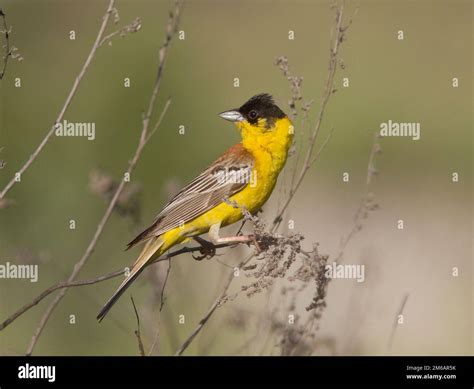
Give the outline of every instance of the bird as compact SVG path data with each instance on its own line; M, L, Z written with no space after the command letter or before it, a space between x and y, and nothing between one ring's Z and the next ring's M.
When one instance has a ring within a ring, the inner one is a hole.
M231 147L199 175L173 197L156 217L153 223L127 245L127 250L140 243L144 243L143 249L131 267L128 274L116 291L99 312L97 319L100 323L114 304L150 262L158 258L174 246L194 239L203 246L215 244L244 242L257 244L254 235L245 235L220 237L220 229L242 219L244 209L251 214L256 214L268 199L275 187L279 174L285 165L294 135L294 128L290 119L275 103L271 95L267 93L261 93L252 97L238 108L225 111L219 114L221 118L234 123L241 135L241 142ZM206 232L212 243L199 237Z

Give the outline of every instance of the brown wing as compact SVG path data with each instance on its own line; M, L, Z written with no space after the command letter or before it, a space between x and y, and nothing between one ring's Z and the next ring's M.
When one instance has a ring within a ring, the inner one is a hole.
M231 148L202 173L186 186L175 196L169 202L158 215L153 224L128 244L128 249L140 242L148 239L154 236L158 236L166 232L192 220L218 205L222 202L225 197L229 197L241 190L248 184L253 168L254 160L251 154L245 150L240 143Z

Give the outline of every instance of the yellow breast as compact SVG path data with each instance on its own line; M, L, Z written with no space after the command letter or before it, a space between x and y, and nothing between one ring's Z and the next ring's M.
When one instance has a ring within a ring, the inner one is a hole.
M251 182L242 190L230 198L253 213L258 211L269 198L276 184L280 172L284 166L293 137L293 127L291 121L286 117L276 121L271 129L266 128L266 123L259 123L259 126L242 125L241 130L244 148L251 153L254 158L254 165ZM236 214L233 212L228 224L236 221L241 218L241 211Z

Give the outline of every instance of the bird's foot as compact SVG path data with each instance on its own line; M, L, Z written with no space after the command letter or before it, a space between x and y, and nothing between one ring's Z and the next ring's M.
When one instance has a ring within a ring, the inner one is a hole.
M213 243L210 242L204 239L197 236L197 237L192 238L199 243L201 247L199 251L201 255L197 255L197 256L193 255L193 258L198 261L200 261L206 258L210 259L210 258L214 257L216 253L216 249Z

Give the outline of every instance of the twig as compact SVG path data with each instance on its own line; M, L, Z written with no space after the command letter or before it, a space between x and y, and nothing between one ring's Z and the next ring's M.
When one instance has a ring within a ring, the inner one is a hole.
M342 263L342 259L344 254L345 249L355 234L356 235L362 228L362 220L368 210L373 210L378 208L377 204L373 203L373 195L370 188L373 178L377 173L376 167L375 166L376 156L381 150L378 140L380 138L377 130L374 135L374 139L368 161L365 192L361 199L360 204L353 218L353 226L349 233L341 240L341 244L339 252L333 261L337 263Z
M79 85L91 63L95 55L103 36L107 26L114 6L115 0L110 0L107 10L103 18L98 34L90 52L79 74L76 78L63 106L54 124L46 135L26 162L5 187L0 193L0 200L4 198L9 191L16 183L16 175L18 174L21 176L30 166L36 159L55 132L55 124L61 122L71 102L77 91Z
M3 27L4 39L5 43L3 45L4 48L3 65L2 69L0 73L0 80L2 80L6 71L7 63L8 63L8 59L11 55L10 45L9 38L9 31L6 20L6 16L2 9L0 9L0 16L2 19L3 23Z
M406 293L403 298L394 320L393 325L389 339L388 344L388 349L390 350L392 346L395 334L398 327L398 317L402 314L406 304L409 297L409 293Z
M334 126L330 131L323 143L318 150L313 160L311 161L309 166L311 167L316 161L318 159L322 152L329 142L334 132Z
M111 41L114 36L119 35L123 37L127 34L134 33L139 31L141 27L141 18L137 17L132 22L118 30L115 31L104 37L99 44L101 47L104 43L108 42L110 46L111 45Z
M137 329L134 331L135 335L137 338L139 350L141 356L145 356L145 352L143 344L141 337L140 330L140 321L137 309L132 296L131 295L131 299L133 307L137 321Z
M4 168L6 164L5 161L0 159L0 169L3 169ZM0 147L0 154L3 151L4 147Z
M168 268L163 283L160 294L160 305L159 312L162 312L166 299L164 294L165 290L168 280L171 269L171 262L172 261L168 260ZM158 323L157 322L155 336L149 351L148 355L151 356L158 342L160 332ZM196 251L201 249L201 247L198 247Z
M297 174L297 168L299 164L302 152L303 144L305 143L306 135L306 125L309 120L309 114L311 106L315 100L311 99L303 104L301 109L303 110L303 114L300 123L300 127L298 131L299 137L299 145L297 145L296 135L294 144L295 148L298 148L298 152L296 154L296 159L294 163L294 168L291 179L291 185L288 187L292 188L294 186Z
M164 306L165 301L165 297L164 293L168 279L171 269L171 261L168 261L168 268L166 274L161 291L160 298L160 307L159 311L161 312Z
M296 103L301 101L303 97L302 96L301 86L303 81L303 77L293 76L290 71L288 58L284 56L280 56L275 59L275 64L282 72L284 77L286 78L290 85L291 95L288 104L291 111L290 117L293 122L296 121L298 112ZM292 174L290 186L286 185L282 186L284 196L287 195L286 191L287 187L293 187L301 154L300 148L302 147L305 129L305 123L307 122L310 106L313 102L312 100L308 102L302 103L300 108L303 113L297 133L294 138L293 143L290 147L288 155L293 156L295 150L298 150L294 163L294 167ZM283 172L283 182L286 182L285 178L288 171L286 168Z
M298 102L302 100L301 86L303 79L302 77L294 76L291 73L289 69L288 59L284 56L276 57L275 64L282 72L289 82L291 91L292 93L288 102L289 107L291 111L291 119L294 120L296 119L298 111L296 106Z
M5 320L0 325L0 331L2 330L22 315L35 306L45 298L55 291L60 289L94 284L114 278L124 274L126 269L119 269L119 270L88 280L84 280L68 282L60 282L46 289L34 299L30 302L26 304ZM185 247L168 254L164 257L157 259L146 266L148 266L160 262L169 260L174 257L186 253L190 253L199 251L203 248L200 246L196 247ZM228 247L236 243L228 244L226 243L215 246L216 250L220 248Z
M328 70L328 74L317 120L314 128L310 136L308 149L306 155L303 165L297 180L290 190L289 195L283 206L279 211L273 222L272 231L276 229L280 223L283 215L301 184L307 172L311 166L314 148L321 126L327 104L331 96L334 92L333 87L335 74L337 69L338 50L343 40L344 34L347 29L342 27L343 4L340 4L336 9L336 17L334 26L332 32L332 37Z
M350 231L346 236L341 239L341 244L338 252L334 258L334 262L340 264L343 262L344 253L346 248L355 235L362 230L362 220L367 210L377 209L377 205L371 203L372 201L370 187L373 177L377 171L375 167L376 156L380 151L380 146L378 141L379 137L377 130L374 135L374 139L369 156L367 168L367 175L365 191L358 208L353 218L354 222ZM315 314L311 314L304 325L304 329L294 345L295 350L298 344L308 335L307 328L313 328L314 324L318 318Z
M159 326L157 325L156 333L155 334L154 339L151 346L149 351L148 356L150 356L152 355L157 343L158 343L159 336L160 332L159 330Z
M197 326L181 345L178 349L175 354L176 356L180 356L189 346L205 325L216 310L222 303L225 299L228 290L234 278L234 270L229 274L224 284L223 288L221 292L217 298L213 303L203 318L199 322ZM255 256L252 254L240 262L237 266L240 270Z
M90 280L67 282L61 282L46 289L40 294L30 302L22 307L0 324L0 331L5 328L19 317L25 313L30 309L35 306L45 298L55 291L60 289L79 286L89 285L93 284L113 278L121 275L126 271L122 269Z
M174 12L170 14L166 29L166 36L163 44L159 52L159 60L158 71L146 114L143 118L140 139L134 155L128 166L127 173L130 176L136 165L146 144L147 136L151 117L155 109L155 105L160 85L170 43L178 24L179 20L180 2L175 2ZM122 180L110 202L108 207L98 225L95 233L84 254L76 264L68 279L69 282L74 281L77 276L93 252L102 233L125 186L126 182ZM44 328L52 313L64 296L68 289L64 287L47 308L38 325L27 349L26 355L31 355L31 354ZM94 46L98 45L100 41L113 7L114 0L111 0L104 22Z
M165 104L160 116L155 124L154 128L151 130L145 142L146 142L147 144L150 139L156 132L160 126L163 119L166 114L171 103L171 97L169 97Z

